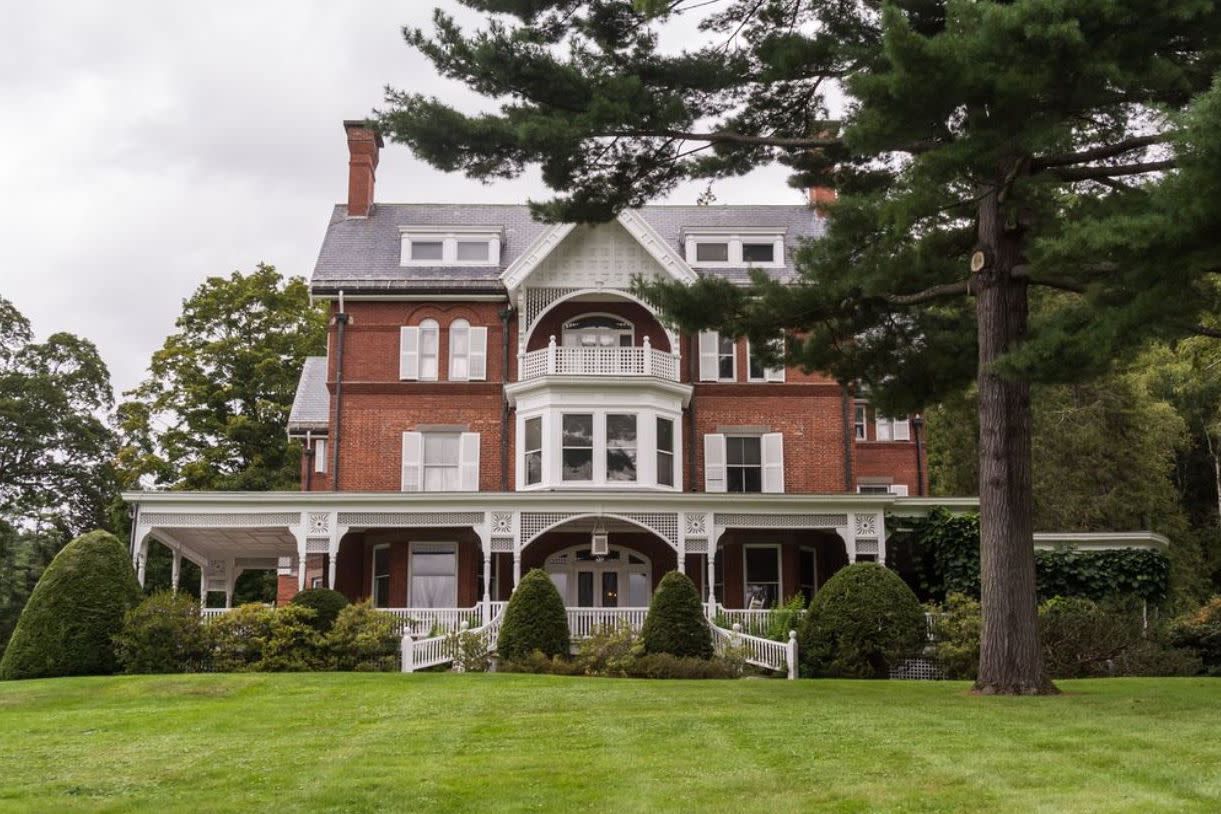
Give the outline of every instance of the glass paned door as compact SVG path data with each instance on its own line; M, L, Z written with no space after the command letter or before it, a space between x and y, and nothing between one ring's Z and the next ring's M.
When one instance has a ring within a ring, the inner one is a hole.
M601 583L601 607L606 608L618 607L618 582L619 573L616 571L603 571Z
M577 607L594 607L594 571L577 571Z

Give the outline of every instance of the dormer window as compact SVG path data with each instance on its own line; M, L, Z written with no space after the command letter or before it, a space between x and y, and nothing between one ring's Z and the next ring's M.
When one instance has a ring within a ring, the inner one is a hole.
M499 266L502 230L498 227L437 226L400 226L401 240L401 266Z
M687 262L692 266L708 268L727 267L778 267L783 265L784 251L784 231L764 227L734 229L684 229Z

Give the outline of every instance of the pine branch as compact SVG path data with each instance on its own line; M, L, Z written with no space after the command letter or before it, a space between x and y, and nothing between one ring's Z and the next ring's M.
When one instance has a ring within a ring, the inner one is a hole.
M1031 163L1035 172L1053 167L1086 163L1114 157L1136 149L1168 141L1171 134L1160 133L1146 136L1135 137L1118 142L1112 145L1107 145L1078 152L1056 155L1036 159Z
M969 280L957 281L959 282L937 285L912 294L886 295L883 299L888 303L894 305L914 305L945 297L961 295L970 293Z
M803 138L772 136L762 136L726 131L703 133L662 128L654 130L647 129L611 132L605 135L616 137L662 137L694 141L703 141L711 143L726 143L756 146L768 146L786 148L816 148L837 146L842 144L841 139L821 137Z
M1176 168L1177 162L1173 159L1112 166L1091 166L1056 168L1052 168L1046 171L1063 181L1081 181L1141 174L1166 170Z

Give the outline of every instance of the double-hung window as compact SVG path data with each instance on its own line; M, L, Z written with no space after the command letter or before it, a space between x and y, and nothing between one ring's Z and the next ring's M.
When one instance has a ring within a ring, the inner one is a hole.
M591 481L593 477L593 415L588 413L564 414L562 418L562 447L561 451L562 481Z
M374 607L383 608L390 606L389 590L390 582L390 545L383 544L372 547L372 574L371 597Z
M698 334L700 381L734 381L736 377L736 342L732 336L724 335L714 331L706 331Z
M781 576L780 555L780 546L771 544L763 545L754 545L748 544L743 546L744 568L744 598L746 608L772 608L780 601Z
M412 543L411 548L409 595L409 602L412 607L427 608L452 608L457 606L457 556L456 545L452 543Z
M483 326L471 326L466 319L456 319L449 326L449 381L474 381L486 379L487 355L487 328Z
M854 406L854 433L856 440L861 441L867 440L867 420L866 415L867 409L865 404L857 402Z
M879 416L876 420L876 441L910 441L910 422L908 418L895 419Z
M402 469L402 491L424 491L437 492L460 491L477 491L479 487L479 433L438 431L434 432L403 432Z
M613 482L636 481L637 477L637 417L633 414L621 414L609 413L606 417L606 479Z
M439 326L435 320L424 320L419 327L419 373L418 378L422 380L433 381L438 378L439 362Z
M527 485L541 484L543 463L542 417L531 417L524 421L525 436L524 451L525 479Z
M783 382L785 378L785 369L783 365L776 367L766 367L762 358L755 353L754 344L748 342L748 380L758 382L764 381L771 382ZM775 343L777 351L783 354L783 339L778 339Z
M726 437L726 460L727 492L762 492L762 462L761 441L759 437L731 437Z
M657 469L657 485L674 486L674 453L675 449L674 426L674 420L667 418L657 417L656 422Z

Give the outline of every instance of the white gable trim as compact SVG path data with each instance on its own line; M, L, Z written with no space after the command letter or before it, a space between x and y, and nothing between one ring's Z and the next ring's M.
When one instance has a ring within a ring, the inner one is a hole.
M575 228L575 224L553 224L539 236L530 247L502 272L500 279L510 293L516 290L541 263L571 232Z
M616 220L646 251L664 270L676 280L689 284L694 283L699 277L674 246L670 246L638 213L632 210L623 210ZM575 224L556 224L547 229L529 248L504 270L500 278L511 296L575 228Z
M635 210L625 210L618 215L618 221L673 278L691 285L699 277L675 247L668 245L661 236Z

